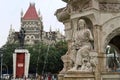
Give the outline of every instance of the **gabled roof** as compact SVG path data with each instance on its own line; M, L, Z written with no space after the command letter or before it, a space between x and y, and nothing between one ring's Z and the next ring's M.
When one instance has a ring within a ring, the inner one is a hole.
M36 10L35 5L35 4L30 3L30 5L28 9L23 17L24 20L38 20L39 18L39 17Z

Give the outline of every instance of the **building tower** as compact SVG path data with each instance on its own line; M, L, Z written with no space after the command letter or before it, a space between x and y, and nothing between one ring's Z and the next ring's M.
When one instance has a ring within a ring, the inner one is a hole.
M9 34L7 39L9 43L13 43L14 41L14 34L15 32L13 28L12 29L12 25L10 25L10 27Z
M26 34L25 40L25 44L31 45L37 43L42 40L42 36L43 28L42 19L39 11L38 10L38 14L35 7L35 3L30 3L29 7L25 14L24 15L22 11L21 18L21 28L24 28L26 32L25 34Z
M44 26L42 21L42 17L40 13L40 11L39 9L37 13L35 6L35 3L30 3L30 4L26 12L24 14L22 9L21 14L21 24L20 28L24 28L25 32L25 42L24 40L25 45L32 45L37 44L42 41L44 42L42 43L49 44L55 44L56 42L63 41L65 40L65 36L64 36L58 31L52 31L51 27L50 29L51 30L47 32L43 30ZM10 27L10 32L8 36L8 40L7 42L12 44L13 43L17 43L18 41L18 36L19 32L18 31L16 32L17 31L12 31L12 35L11 33L11 29Z

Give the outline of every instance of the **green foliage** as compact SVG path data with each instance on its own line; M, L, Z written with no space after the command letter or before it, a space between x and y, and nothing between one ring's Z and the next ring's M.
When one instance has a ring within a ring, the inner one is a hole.
M65 42L59 41L61 42L59 42L54 45L49 45L51 46L42 43L32 46L29 50L31 54L30 66L30 70L34 69L40 74L42 74L42 72L46 72L57 73L63 68L63 63L61 59L61 56L65 54L67 50L67 43Z
M29 73L34 73L38 72L36 73L41 74L44 72L44 73L46 72L57 73L62 70L63 66L63 63L61 59L61 56L65 54L67 50L67 42L59 41L61 42L59 42L54 45L49 45L51 46L42 43L36 44L32 46L30 46L26 45L25 48L29 50L30 54L30 62ZM11 69L12 71L13 67L13 56L12 58L15 49L19 47L18 46L17 44L7 44L2 47L3 49L5 46L4 55L3 62L8 66L9 70Z
M66 53L67 49L67 42L65 41L61 41L57 43L56 42L55 48L56 46L57 51L60 55L60 57Z
M7 65L9 72L10 73L12 73L13 65L12 66L13 62L13 56L14 50L17 49L15 48L19 46L16 44L7 44L2 47L4 49L3 54L3 64Z

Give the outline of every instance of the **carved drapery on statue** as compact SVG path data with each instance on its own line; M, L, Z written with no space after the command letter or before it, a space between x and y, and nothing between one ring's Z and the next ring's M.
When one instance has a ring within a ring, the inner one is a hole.
M84 19L80 19L78 22L78 26L74 32L73 34L73 38L70 49L71 50L69 56L70 54L70 57L72 61L72 65L70 71L73 70L79 70L85 72L89 72L94 71L97 63L96 60L97 62L97 57L96 59L97 53L95 52L93 52L93 48L90 41L93 41L93 37L91 31L87 28L86 23Z
M24 28L21 28L20 33L19 31L18 37L20 48L24 48L24 44L25 32Z

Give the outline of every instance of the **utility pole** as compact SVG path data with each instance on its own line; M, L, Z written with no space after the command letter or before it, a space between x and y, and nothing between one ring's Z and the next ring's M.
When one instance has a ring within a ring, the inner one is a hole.
M0 50L0 53L1 57L0 55L1 61L1 67L0 76L1 80L2 80L2 66L3 62L2 64L3 60L3 52L4 51Z

